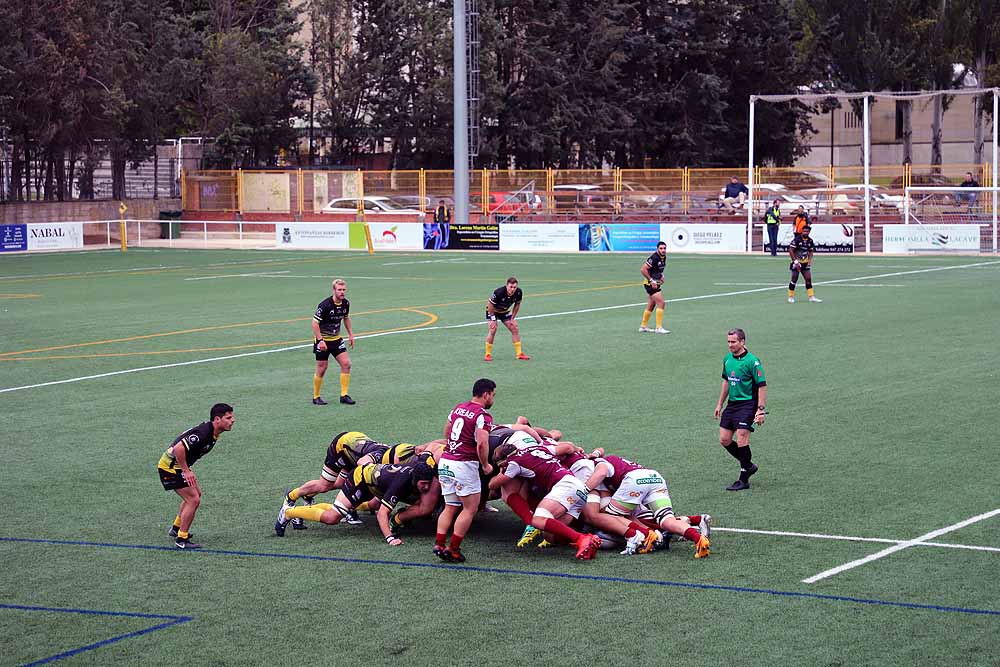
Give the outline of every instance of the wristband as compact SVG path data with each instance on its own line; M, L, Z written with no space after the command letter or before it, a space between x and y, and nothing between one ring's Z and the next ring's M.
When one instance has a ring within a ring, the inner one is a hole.
M385 539L387 543L387 544L391 544L392 541L399 539L396 535L392 534L388 535Z

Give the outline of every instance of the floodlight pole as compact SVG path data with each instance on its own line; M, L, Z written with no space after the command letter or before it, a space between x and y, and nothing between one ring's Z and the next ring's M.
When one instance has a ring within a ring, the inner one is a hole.
M453 86L453 156L455 208L453 222L464 224L469 223L469 176L467 94L466 51L466 31L465 0L453 0L453 69L454 73Z
M870 201L870 125L869 96L866 94L863 99L863 121L864 125L863 138L864 165L865 223L866 254L870 253L871 249Z
M752 253L753 200L754 186L754 141L755 107L756 96L751 94L749 104L749 129L748 174L747 179L749 192L747 200L747 223L746 248L748 253Z
M993 145L992 150L992 188L993 186L992 199L993 233L993 252L996 253L998 249L998 243L997 239L998 229L998 193L997 189L998 167L998 89L994 87L993 92L993 132L992 141Z

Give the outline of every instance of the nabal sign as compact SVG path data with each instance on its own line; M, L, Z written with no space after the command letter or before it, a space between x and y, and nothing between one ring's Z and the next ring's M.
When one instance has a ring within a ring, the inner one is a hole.
M37 223L27 225L27 250L46 250L76 248L83 248L83 223Z

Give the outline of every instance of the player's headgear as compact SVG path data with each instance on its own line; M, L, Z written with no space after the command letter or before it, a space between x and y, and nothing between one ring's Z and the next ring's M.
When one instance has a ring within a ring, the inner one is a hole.
M414 483L422 481L431 481L435 476L435 472L432 467L423 462L419 462L412 465L411 477Z

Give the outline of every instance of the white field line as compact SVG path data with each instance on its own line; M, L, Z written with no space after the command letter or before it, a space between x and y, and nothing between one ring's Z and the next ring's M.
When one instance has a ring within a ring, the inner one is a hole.
M900 284L869 283L859 284L837 284L825 283L826 286L835 287L842 287L863 288L876 287L880 288L885 287L906 287L906 285ZM770 286L776 288L785 285L778 285L773 283L751 282L716 282L714 286Z
M193 281L210 280L230 278L263 277L285 277L281 274L289 274L291 270L284 270L286 271L268 272L263 272L236 274L224 274L213 276L190 277L183 280L187 281Z
M301 259L310 259L307 257L292 257L288 258L258 259L225 262L218 262L201 265L159 265L121 269L112 269L92 271L58 273L38 274L31 274L0 276L0 281L8 280L39 279L79 276L99 276L113 274L123 274L150 271L186 269L197 270L208 268L231 266L237 266L245 264L254 264L293 261Z
M300 349L311 346L310 343L267 350L159 365L120 370L111 372L15 387L0 388L0 394L24 390L84 381L140 372L215 362ZM819 285L875 279L884 277L915 274L975 267L992 264L1000 264L1000 260L986 262L915 270L910 271L835 280L815 284ZM667 299L667 303L675 303L749 294L786 288L786 286L773 286L752 289ZM455 325L440 325L357 336L358 339L476 326L482 326L483 320ZM572 315L642 306L644 302L532 315L520 317L521 320L537 319L567 315Z
M926 533L914 539L901 542L885 549L860 559L855 560L830 569L803 580L803 583L813 583L882 558L915 545L920 545L945 534L1000 514L1000 508L975 516L955 524Z
M907 540L824 534L736 528L719 527L713 526L711 532L725 532L746 534L818 539L859 542L871 542L897 545L907 543ZM912 546L936 547L993 552L1000 553L1000 547L990 547L949 543L929 542L921 542Z

